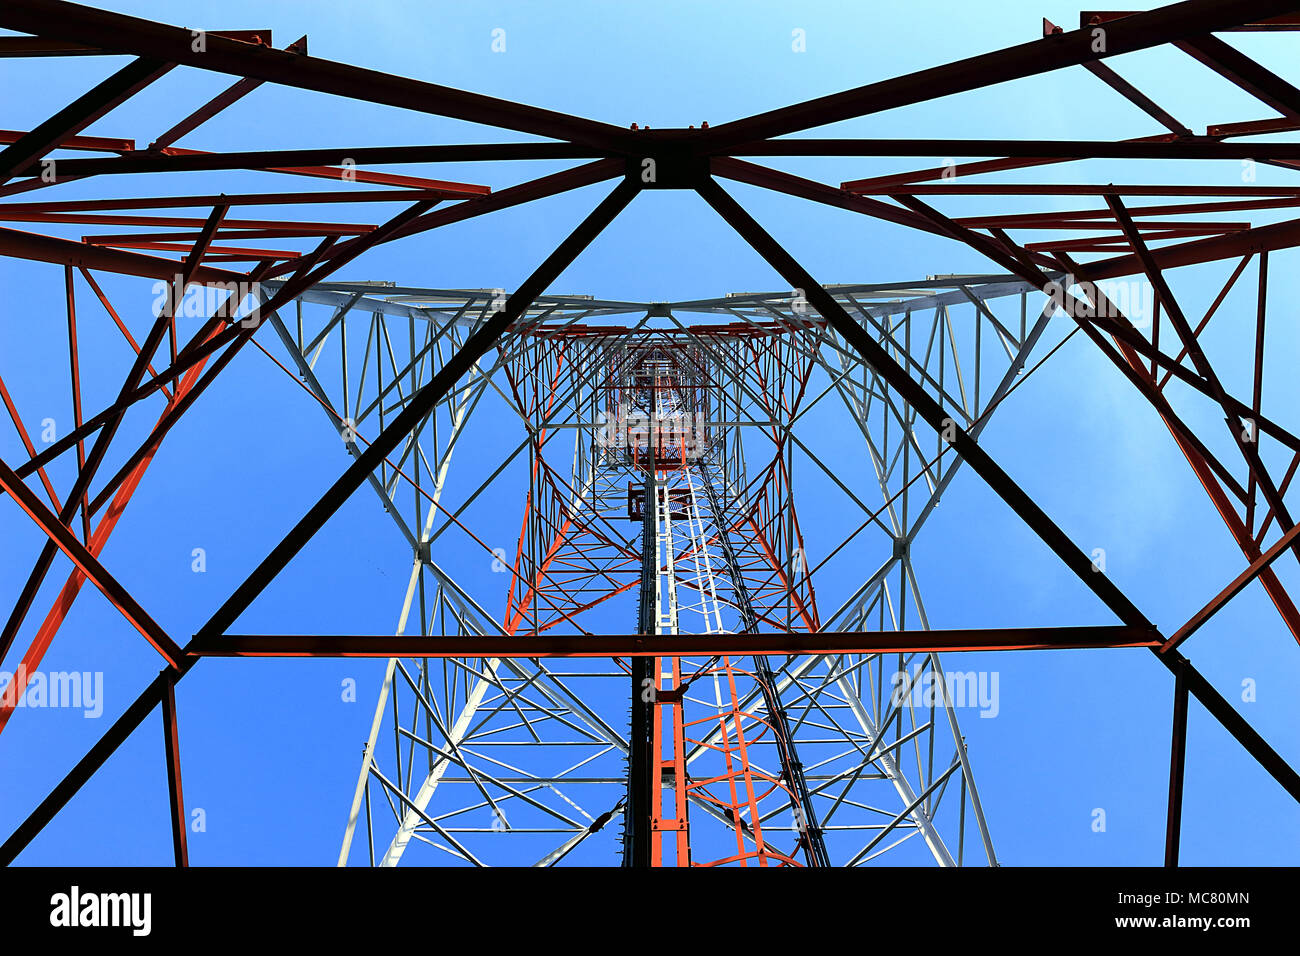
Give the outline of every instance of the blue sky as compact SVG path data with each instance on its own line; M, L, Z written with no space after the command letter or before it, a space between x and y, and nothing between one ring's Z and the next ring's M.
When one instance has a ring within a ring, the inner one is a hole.
M1055 3L873 5L749 3L259 3L106 2L115 11L206 29L273 28L279 47L307 33L312 54L608 121L657 127L711 124L1037 37L1042 16L1071 27L1078 7ZM1155 864L1162 856L1172 678L1145 650L950 656L947 666L1000 672L1001 712L995 720L962 717L998 856L1007 864ZM1245 562L1161 422L1099 354L1078 335L1000 409L982 443L1085 551L1105 547L1110 576L1169 634L1244 567ZM104 554L104 562L182 644L341 472L347 461L312 401L264 358L247 350L170 435ZM195 864L333 863L384 662L205 661L179 688L186 802L207 812L208 830L190 839ZM934 627L1112 623L1107 612L972 472L964 471L915 545L917 571ZM781 280L694 195L644 193L551 289L627 299L673 300L783 287ZM95 721L68 710L21 711L0 736L0 830L8 834L158 671L158 658L96 591L84 589L43 667L105 672L105 716ZM242 619L239 630L385 632L394 626L411 560L390 522L363 488ZM1080 68L833 126L814 135L1119 139L1160 132L1151 121ZM1300 809L1198 705L1192 704L1182 856L1185 864L1293 864L1300 833ZM515 287L610 187L601 185L376 249L336 276L452 288ZM22 855L21 863L167 863L171 859L158 717L149 720ZM955 243L738 185L726 187L823 282L875 282L991 269L979 255ZM181 142L181 146L226 149L520 140L514 133L267 86ZM1256 583L1183 648L1192 661L1294 766L1300 652ZM69 420L61 267L1 259L0 371L29 427ZM1112 65L1191 127L1268 115L1266 109L1174 50L1124 57ZM0 64L6 78L21 73L25 96L6 98L1 126L27 130L113 70L118 60L67 58ZM85 131L148 142L230 80L181 69ZM1203 339L1231 392L1248 396L1256 267L1250 265ZM1240 182L1238 164L1096 161L1078 170L1027 170L1001 181ZM129 352L83 285L78 289L87 408L104 407L129 365ZM1294 252L1272 257L1270 342L1263 404L1286 426L1297 388L1282 362L1298 345L1279 305L1295 293ZM135 194L310 189L318 185L257 172L163 175L128 184ZM0 507L0 595L17 595L42 537L12 503ZM932 164L932 160L786 160L771 164L830 183ZM544 163L386 170L504 187L567 165ZM1192 317L1206 309L1233 262L1176 272L1173 286ZM138 339L148 324L149 282L104 276L101 283ZM1212 406L1170 391L1222 460L1239 461ZM1243 50L1284 72L1286 34L1233 36ZM24 647L68 572L60 557L18 642ZM314 208L318 217L380 222L400 206ZM59 186L50 198L97 197L105 186L93 181ZM119 442L140 441L157 410L129 419ZM472 475L503 449L482 437L479 460L457 462ZM23 454L9 425L0 428L0 452L11 464ZM978 200L947 200L939 208L951 215L992 209ZM514 516L481 518L507 547ZM1006 201L1006 211L1053 209L1050 200ZM338 700L344 678L357 678L358 703ZM191 548L207 549L208 572L191 572ZM1065 334L1064 317L1051 326L1038 356ZM51 472L61 493L72 481L66 461ZM1257 681L1258 701L1240 702L1245 679ZM806 31L807 52L791 51L792 30ZM1293 586L1297 568L1284 557L1275 567ZM1288 183L1279 171L1260 167L1259 182ZM506 53L490 49L495 28L506 30ZM1107 809L1106 833L1091 828L1096 807ZM69 226L66 236L109 230ZM466 572L493 582L479 563Z

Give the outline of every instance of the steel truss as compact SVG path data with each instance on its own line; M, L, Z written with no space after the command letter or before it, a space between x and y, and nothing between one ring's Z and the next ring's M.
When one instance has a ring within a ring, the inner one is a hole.
M0 465L0 487L48 536L0 634L0 661L9 659L59 552L76 566L19 658L18 677L0 706L0 730L88 579L163 657L164 670L0 848L10 863L149 714L162 705L176 863L188 863L175 686L203 656L388 656L389 660L339 859L347 863L363 812L372 862L390 864L425 846L433 859L480 863L533 846L540 866L612 850L614 818L624 816L624 860L640 863L863 863L877 858L964 863L968 806L984 862L997 863L939 650L1146 646L1176 677L1165 864L1177 865L1188 702L1193 696L1299 801L1300 777L1182 655L1178 647L1256 577L1299 642L1300 615L1271 563L1300 549L1286 497L1300 460L1300 438L1262 408L1269 256L1300 244L1300 220L1262 221L1300 203L1298 186L987 184L981 174L1101 158L1251 160L1294 169L1300 144L1232 140L1300 130L1300 90L1214 34L1300 28L1293 3L1187 1L1145 13L1083 13L1077 31L1044 22L1044 36L1013 47L709 128L631 130L308 56L305 37L278 51L266 31L210 32L200 50L191 31L54 0L8 0L0 12L0 56L127 55L135 59L33 130L0 134L0 199L0 219L45 226L92 224L145 230L70 239L0 227L0 255L64 265L74 429L39 452L7 387L0 394L27 457ZM1166 424L1243 554L1248 567L1172 635L1161 632L977 443L992 412L1014 391L1049 320L1061 313L1106 356ZM158 625L98 557L167 434L248 343L297 379L339 432L354 462L191 639L182 645ZM917 534L962 463L982 478L1117 617L1112 627L931 632L910 554ZM693 190L772 266L788 290L677 303L631 303L546 294L557 277L643 189ZM412 553L411 577L394 635L235 635L232 625L346 499L365 483L379 495ZM1165 130L1129 141L788 139L788 134L1070 66L1084 66ZM374 246L602 181L614 188L516 291L449 291L327 281ZM208 153L173 145L266 82L539 135L548 142ZM999 273L851 287L823 287L718 182L746 183L964 243L986 256ZM528 473L503 612L459 580L451 549L486 548L463 512L494 483L448 498L453 455L487 400L506 406L525 432L512 455ZM1172 45L1280 115L1191 131L1105 62L1123 54ZM84 178L239 168L376 185L366 190L46 201L43 190ZM134 140L81 135L90 124L180 66L231 74L236 83L139 149ZM101 410L82 409L75 297L80 277L136 352L115 402ZM1251 395L1232 394L1199 337L1254 259L1257 293ZM827 186L738 157L1004 156ZM526 161L580 160L573 168L502 190L356 169L355 164ZM232 218L231 207L399 200L411 205L381 225ZM868 503L805 426L832 408L860 434L883 504ZM1099 196L1091 209L949 218L919 196ZM161 309L138 344L94 276L105 271L168 283ZM832 540L799 523L795 475L841 493L862 525ZM1181 306L1169 272L1224 259L1237 263L1222 292L1200 318ZM1104 281L1134 275L1152 286L1160 311L1149 329L1138 328L1108 295ZM1188 423L1188 406L1208 400L1222 414L1241 462L1216 454ZM225 295L191 339L180 340L175 314L195 286ZM145 441L131 450L113 443L127 414L156 395L164 404ZM876 554L872 575L837 594L830 572L855 552ZM61 456L76 456L76 480L61 496L45 468ZM120 215L166 208L203 210L195 217ZM270 324L284 363L255 332ZM68 149L109 154L92 158L51 157ZM340 361L318 364L333 341Z

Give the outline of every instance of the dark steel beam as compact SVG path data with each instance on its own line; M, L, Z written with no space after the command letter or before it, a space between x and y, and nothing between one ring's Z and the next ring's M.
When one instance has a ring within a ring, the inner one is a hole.
M660 663L653 657L639 654L629 661L630 681L630 721L628 749L627 795L623 839L623 864L628 867L649 868L653 862L651 820L660 816L662 774L659 767L662 758L655 756L652 728L655 709L653 690L659 686ZM655 516L656 476L653 469L647 469L642 492L641 566L638 613L638 637L648 637L655 633L655 609L658 592L658 563L657 524ZM652 396L656 385L651 383L650 387Z
M1182 660L1175 669L1175 682L1169 791L1167 813L1165 867L1177 867L1180 847L1188 706L1189 701L1188 684L1188 674L1189 662Z
M188 831L182 785L175 694L176 675L166 674L164 678L164 687L161 697L165 755L167 770L171 825L175 863L178 868L189 866L187 838Z
M656 635L652 634L526 636L458 635L439 636L345 635L197 635L185 651L195 657L392 657L435 658L666 657L781 654L802 655L1034 650L1115 647L1157 647L1163 642L1154 626L1074 626L1056 627L860 632L818 632Z

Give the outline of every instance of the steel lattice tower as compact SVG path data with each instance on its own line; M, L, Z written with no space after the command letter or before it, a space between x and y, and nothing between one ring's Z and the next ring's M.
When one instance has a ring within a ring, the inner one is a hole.
M581 634L602 608L642 635L707 635L928 627L909 556L911 544L959 465L943 443L922 447L911 431L916 414L791 292L672 304L606 303L583 297L548 298L440 406L373 486L412 547L412 577L400 614L399 633ZM554 863L588 840L591 854L621 834L629 863L638 819L646 863L860 863L886 853L951 865L966 860L967 825L979 861L997 861L939 655L616 657L613 670L518 658L389 661L340 858L393 865L421 846L467 862L517 858L522 843L539 863ZM354 455L358 437L393 413L479 324L501 292L459 293L374 284L322 285L300 297L298 329L271 320L294 366ZM1024 369L1048 319L1037 292L1011 277L957 276L834 289L835 295L884 344L902 355L918 340L918 372L933 379L956 420L977 435ZM855 434L872 462L878 502L870 508L846 487L843 502L860 516L824 548L864 557L875 572L819 611L817 582L827 561L804 545L793 472L810 466L842 486L795 426L803 416L824 414ZM527 501L504 595L480 593L429 557L441 536L463 534L468 547L491 556L458 508L483 496ZM519 435L495 436L527 462L527 486L503 488L498 475L449 499L443 495L459 448L478 447L474 410L494 392L512 407ZM398 500L399 470L424 471L424 493ZM628 780L651 791L635 813ZM357 826L365 831L366 854L353 847ZM334 354L326 387L321 356Z
M1205 178L1199 162L1300 167L1300 144L1273 138L1300 130L1300 89L1237 47L1235 34L1300 31L1295 5L1281 0L1188 0L1148 12L1082 11L1077 30L1042 21L1040 36L984 54L707 127L627 128L308 55L306 36L278 49L267 30L194 31L55 0L6 0L0 14L0 60L126 57L101 81L27 130L0 131L0 222L0 256L61 267L73 428L37 447L30 408L4 384L11 357L0 357L0 401L13 428L0 468L0 493L39 534L0 626L0 664L18 663L0 703L0 733L88 582L159 656L163 668L0 845L0 860L11 863L152 713L161 711L174 860L189 864L176 685L206 657L368 657L388 660L344 830L339 862L594 862L651 865L997 864L974 773L993 772L965 742L941 652L1145 648L1173 680L1164 863L1178 865L1189 706L1194 699L1297 802L1300 776L1179 649L1256 580L1291 637L1300 642L1300 613L1274 563L1300 557L1300 530L1289 511L1300 436L1264 397L1270 262L1300 246L1300 187ZM1125 390L1126 411L1157 418L1203 488L1243 569L1186 621L1161 629L980 441L993 413L1074 334ZM287 518L265 557L182 640L161 626L102 556L165 439L235 361L259 353L295 380L340 437L342 471L321 496ZM1103 607L1111 623L931 628L914 559L927 544L922 529L960 471L982 482ZM769 265L778 291L674 302L634 302L555 293L564 272L645 192L688 193ZM392 634L240 634L240 619L363 484L377 494L412 562ZM1067 68L1086 70L1156 131L1127 140L818 138L808 132ZM603 195L509 293L342 281L368 252L472 219L590 187ZM267 84L523 134L530 140L299 149L274 140L262 149L211 152L177 144ZM908 235L977 255L991 272L825 286L731 194L735 184L838 210L881 242ZM1127 55L1169 50L1276 115L1189 127L1119 73ZM231 84L146 140L86 133L121 105L181 67L234 78ZM83 396L83 359L78 331L78 288L88 289L130 349L105 400ZM318 191L128 195L143 176L226 170L329 182ZM535 159L568 166L500 189L361 167L489 164L512 171ZM775 167L802 158L901 160L898 170L829 184ZM155 286L158 308L144 316L117 307L97 275ZM1152 161L1155 181L1116 183L1088 167L1092 159ZM1230 268L1205 311L1191 311L1183 274ZM1115 279L1150 290L1158 309L1146 325L1107 289ZM1223 349L1202 332L1229 322L1248 374L1227 379ZM335 221L336 202L371 211L376 222ZM193 292L205 302L191 335L180 319ZM1240 309L1229 293L1254 282L1254 308ZM986 175L1032 169L1031 182L990 182ZM130 232L60 235L90 225ZM940 166L909 168L916 157L950 158ZM1048 350L1050 321L1070 330Z

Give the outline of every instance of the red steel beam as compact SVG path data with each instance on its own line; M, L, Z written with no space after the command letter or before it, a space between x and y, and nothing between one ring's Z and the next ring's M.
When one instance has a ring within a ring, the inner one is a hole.
M1125 235L1106 235L1072 240L1047 240L1025 244L1023 248L1030 252L1059 251L1122 251L1133 247ZM1191 230L1169 229L1144 234L1144 239L1152 241L1186 238L1204 235L1203 230ZM1222 230L1221 232L1242 232L1241 228L1234 230Z
M94 136L85 136L77 135L64 137L53 148L59 149L104 152L129 152L135 150L135 141L131 139L124 139ZM15 143L29 134L29 131L0 130L0 143L7 144Z
M174 279L179 264L174 260L90 245L70 240L0 227L0 256L33 260L80 267L96 271L116 273L170 281ZM247 282L247 276L243 273L201 265L194 273L193 281L202 284Z
M396 146L361 146L215 152L170 147L159 153L140 152L117 157L102 157L61 161L60 175L69 177L164 172L186 172L239 169L286 172L340 179L344 170L337 166L344 163L385 165L454 162L492 162L516 160L598 159L608 154L603 151L560 142ZM445 188L453 195L487 194L488 187L423 180L415 178L372 173L370 180L363 178L364 170L352 170L355 180L395 184L416 188ZM23 170L29 174L39 173L39 167Z
M108 215L84 213L72 213L12 210L0 203L0 221L15 221L38 222L50 224L140 226L183 228L200 228L206 223L206 218L184 217ZM319 234L353 235L374 231L376 225L361 223L342 223L277 220L231 219L224 222L223 228L259 229L273 231L284 229L310 229ZM222 197L216 197L213 205L228 205ZM422 193L420 199L434 198Z
M255 167L231 167L264 169L263 171L327 179L334 181L352 181L374 185L385 185L399 188L430 190L448 198L457 198L487 194L491 191L489 187L378 172L361 169L318 164L302 165L269 164ZM206 157L212 154L197 150L183 150L177 147L171 147L166 151L169 155ZM345 156L335 161L346 164L350 158L355 164L356 158Z
M1207 125L1207 135L1215 137L1241 136L1280 132L1290 132L1300 129L1300 119L1288 117L1282 117L1273 119Z
M225 261L294 260L298 259L302 254L294 250L278 250L249 247L221 246L210 246L210 252L214 255L221 255ZM100 247L109 248L143 249L157 251L188 252L192 247L187 243L114 241L95 244Z
M1068 224L1087 229L1083 221L1096 220L1113 220L1113 213L1108 209L1090 209L1053 212L964 217L954 219L958 224L974 229L995 227L1010 228L1025 228L1034 227L1041 223L1052 224ZM1266 210L1300 205L1300 198L1275 197L1255 200L1238 200L1203 203L1169 204L1130 207L1130 213L1136 217L1202 214L1249 210ZM1150 225L1149 220L1139 219L1139 225ZM1175 221L1174 225L1186 225Z
M221 203L232 206L247 205L290 205L316 203L357 202L382 202L407 203L440 197L435 193L427 190L349 190L345 192L303 192L181 196L75 200L41 203L7 203L0 206L7 217L17 213L45 215L84 211L135 210L139 209L208 207Z

